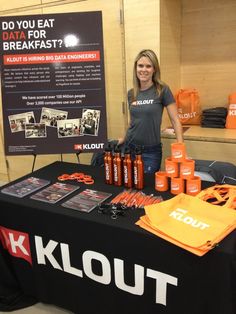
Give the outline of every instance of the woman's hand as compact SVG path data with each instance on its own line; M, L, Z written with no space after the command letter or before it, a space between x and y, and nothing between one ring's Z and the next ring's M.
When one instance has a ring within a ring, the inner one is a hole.
M118 146L123 144L125 140L123 139L125 138L118 138L118 143L117 144Z

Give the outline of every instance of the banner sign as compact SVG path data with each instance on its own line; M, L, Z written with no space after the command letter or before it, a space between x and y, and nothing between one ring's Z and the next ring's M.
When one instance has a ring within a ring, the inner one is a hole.
M84 149L88 152L102 150L107 138L104 63L102 16L101 11L91 12L22 16L0 17L0 34L2 105L4 129L5 155L69 153L77 153Z

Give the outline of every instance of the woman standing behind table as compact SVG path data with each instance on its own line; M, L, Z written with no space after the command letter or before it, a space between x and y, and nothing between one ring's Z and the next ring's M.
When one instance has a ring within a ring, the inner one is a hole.
M177 108L174 97L169 87L165 83L160 80L160 69L158 60L156 54L150 49L140 51L135 60L133 70L133 88L128 91L128 99L130 115L130 124L125 136L118 139L118 145L125 144L131 151L133 155L136 150L141 150L144 163L144 173L154 173L160 169L162 157L162 146L160 133L161 129L162 116L164 107L166 107L171 123L175 131L177 142L183 142L182 127L177 112Z

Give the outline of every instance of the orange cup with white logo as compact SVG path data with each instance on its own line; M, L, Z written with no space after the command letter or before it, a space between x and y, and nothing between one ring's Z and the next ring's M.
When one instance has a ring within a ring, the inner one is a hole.
M179 194L184 192L185 184L184 179L183 179L179 177L176 178L172 177L171 180L171 193L175 195Z
M168 177L178 177L179 175L179 167L178 163L174 160L173 161L172 157L169 157L165 159L165 170L167 174Z
M184 179L189 179L194 177L195 163L195 161L191 159L186 159L186 160L180 163L180 177L182 177Z
M167 173L163 171L159 171L155 173L155 190L165 192L163 191L167 191L169 187L168 184L168 180Z
M186 158L186 148L184 143L180 143L179 142L175 143L172 143L171 146L171 155L172 159L178 162L181 162L185 160Z
M194 196L198 194L199 192L200 194L201 188L201 178L198 176L193 176L195 177L186 180L186 194Z

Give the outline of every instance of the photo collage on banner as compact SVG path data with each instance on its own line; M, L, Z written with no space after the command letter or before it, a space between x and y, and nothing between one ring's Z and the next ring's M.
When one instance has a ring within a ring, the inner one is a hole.
M107 140L106 100L105 95L104 61L102 15L101 11L89 12L54 14L24 16L0 17L1 33L0 49L1 53L1 72L2 102L4 129L5 155L69 153L77 153L82 150L88 152L103 150L104 144Z

